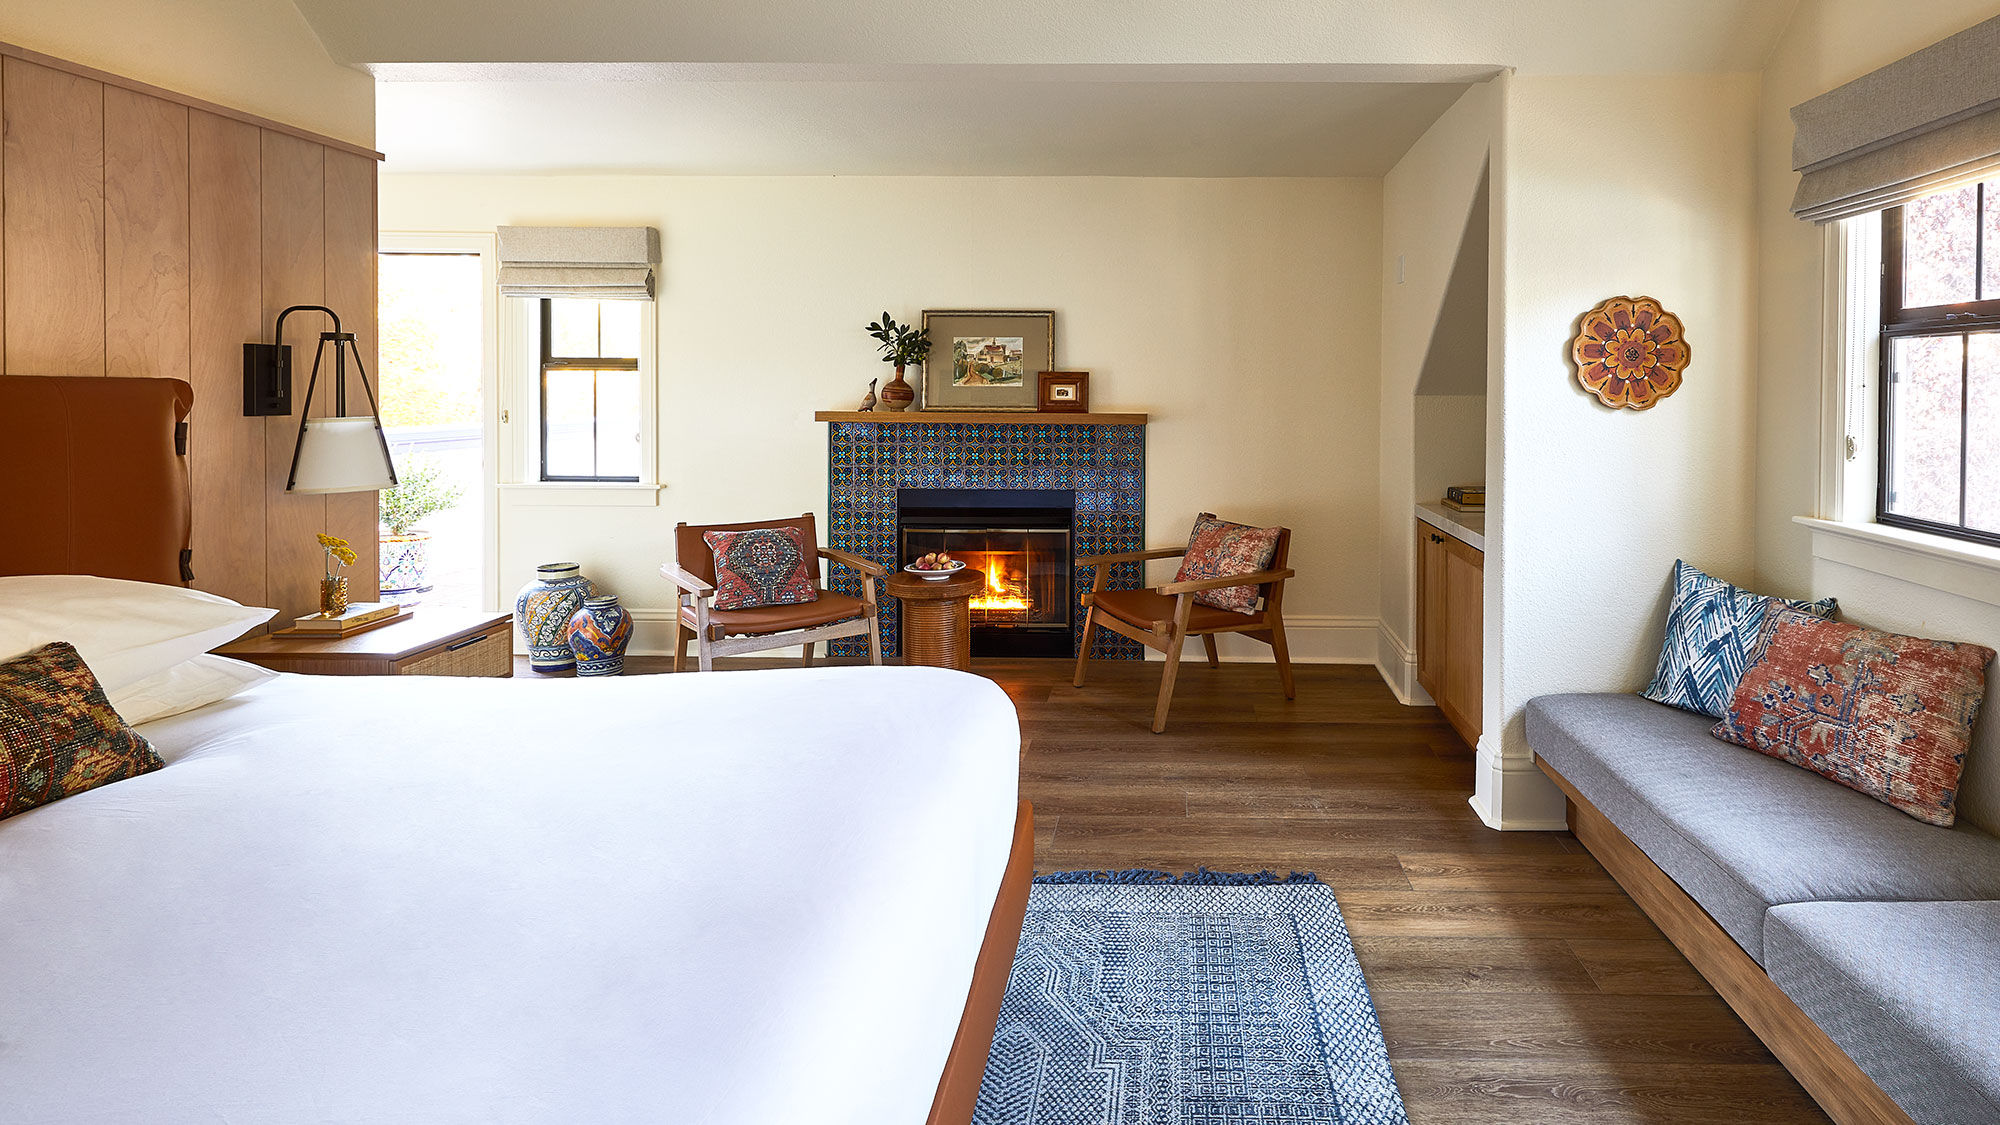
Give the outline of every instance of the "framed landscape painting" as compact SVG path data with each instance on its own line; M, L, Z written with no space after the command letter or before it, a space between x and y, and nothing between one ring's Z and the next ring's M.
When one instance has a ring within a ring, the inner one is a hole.
M925 310L922 325L930 334L932 349L924 368L924 409L958 411L1034 411L1037 407L1039 376L1053 365L1053 312L1048 310Z

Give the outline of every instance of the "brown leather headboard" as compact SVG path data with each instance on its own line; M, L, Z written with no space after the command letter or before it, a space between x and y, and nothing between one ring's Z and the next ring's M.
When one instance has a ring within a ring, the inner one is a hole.
M82 574L181 585L190 581L191 504L185 422L193 403L193 387L181 380L155 378L0 376L0 574Z

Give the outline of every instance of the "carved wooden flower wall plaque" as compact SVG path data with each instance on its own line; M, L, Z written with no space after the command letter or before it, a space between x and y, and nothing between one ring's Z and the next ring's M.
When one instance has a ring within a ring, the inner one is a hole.
M1679 318L1666 310L1653 298L1620 296L1605 300L1584 315L1571 347L1578 382L1610 408L1648 409L1678 389L1691 354Z

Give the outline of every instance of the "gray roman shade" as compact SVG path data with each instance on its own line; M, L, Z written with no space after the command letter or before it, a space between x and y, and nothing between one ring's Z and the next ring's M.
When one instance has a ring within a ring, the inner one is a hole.
M654 295L653 265L660 257L659 230L649 227L546 227L506 226L498 227L499 281L503 297L651 300Z
M1823 223L1898 205L1916 197L2000 174L2000 17L1994 17L1793 108L1793 168L1803 174L1791 208L1799 218Z

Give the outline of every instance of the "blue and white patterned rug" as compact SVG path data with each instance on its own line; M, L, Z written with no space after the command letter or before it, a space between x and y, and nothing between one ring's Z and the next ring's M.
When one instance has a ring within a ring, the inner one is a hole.
M1036 879L974 1116L976 1125L1403 1125L1408 1121L1388 1062L1378 1019L1332 890L1309 875L1229 875L1204 871L1174 879L1162 872L1071 872Z

